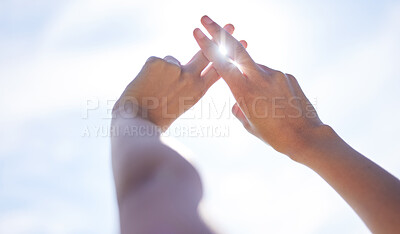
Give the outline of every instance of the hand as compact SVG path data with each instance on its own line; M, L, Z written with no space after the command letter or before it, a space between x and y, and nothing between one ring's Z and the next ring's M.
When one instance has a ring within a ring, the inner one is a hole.
M204 56L202 51L199 51L191 60L187 65L181 65L179 61L171 56L167 56L163 59L155 57L150 57L147 61L138 75L127 87L113 108L113 113L122 115L126 117L138 116L151 121L164 131L182 114L198 102L212 84L216 82L220 77L214 68L211 66L204 70L209 63L208 59ZM222 29L228 34L232 34L234 30L233 25L229 24ZM246 46L246 42L242 43Z
M308 143L312 134L319 126L323 126L314 108L304 94L295 78L291 75L280 72L259 64L255 63L246 50L234 37L227 33L217 24L208 17L204 16L201 21L204 26L216 42L211 41L200 29L195 29L194 34L196 40L204 54L216 70L228 84L237 102L232 109L233 113L241 122L248 131L272 146L275 149L290 156L305 147ZM223 56L218 50L218 44L223 44L227 49L228 57ZM233 64L232 60L239 64L241 70Z

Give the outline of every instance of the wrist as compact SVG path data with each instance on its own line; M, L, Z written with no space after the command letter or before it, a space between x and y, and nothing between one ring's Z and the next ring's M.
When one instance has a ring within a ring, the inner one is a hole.
M341 139L330 126L324 124L313 128L306 131L302 134L299 146L294 150L291 151L288 155L291 159L302 164L307 164L311 161L315 159L315 155L319 155L317 152L323 149L329 148L331 143L335 142Z
M112 115L113 119L119 118L126 119L139 119L144 120L150 122L159 128L162 132L166 131L173 121L170 119L162 118L155 110L151 109L147 109L134 103L122 102L119 100L114 106L112 111Z

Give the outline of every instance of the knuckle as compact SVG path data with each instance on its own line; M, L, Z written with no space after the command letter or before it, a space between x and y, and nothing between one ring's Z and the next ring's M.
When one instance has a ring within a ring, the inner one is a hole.
M296 78L292 75L287 73L285 74L288 78L292 79L294 79Z
M146 62L147 65L154 66L161 65L163 62L164 61L160 58L153 56L152 56L148 58Z
M297 79L292 75L290 74L286 74L286 75L291 82L297 83Z
M286 80L286 77L284 73L280 71L273 71L271 76L273 80L277 82L281 82Z
M173 73L175 75L180 75L182 71L181 67L179 65L172 63L166 62L165 65L165 69L169 72Z
M241 54L245 52L245 48L240 43L236 45L234 49L235 56L237 54Z

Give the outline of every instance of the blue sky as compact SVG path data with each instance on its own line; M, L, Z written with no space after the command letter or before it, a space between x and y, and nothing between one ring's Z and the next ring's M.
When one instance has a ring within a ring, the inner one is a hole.
M322 121L330 125L351 145L398 177L400 173L398 134L400 127L399 91L400 85L400 3L396 1L208 1L90 1L86 0L74 1L0 1L0 105L3 111L0 123L0 233L118 233L118 218L112 178L107 131L109 124L109 111L127 83L136 75L147 57L173 55L184 64L198 49L192 35L193 28L200 26L200 17L205 14L221 23L233 23L236 27L235 37L249 41L248 51L256 61L296 76L307 95L315 104ZM229 128L227 137L196 137L176 135L165 137L193 162L203 178L205 194L200 210L206 220L223 233L369 233L365 226L346 203L314 172L289 160L247 133L229 112L234 100L225 83L219 80L209 91L202 101L171 126L178 131L189 125ZM89 138L84 135L85 131L91 132Z

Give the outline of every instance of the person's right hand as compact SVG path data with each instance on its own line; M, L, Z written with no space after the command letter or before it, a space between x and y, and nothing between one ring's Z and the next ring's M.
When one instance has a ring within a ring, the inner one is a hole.
M213 65L219 74L226 82L230 88L237 102L232 109L233 113L241 122L248 131L272 146L276 150L289 156L296 160L294 153L304 149L312 141L316 131L324 129L323 124L318 117L316 112L312 105L304 94L295 78L291 75L280 72L259 64L255 63L240 42L224 30L207 16L203 16L201 22L213 38L215 42L212 41L198 28L194 30L194 35L197 42L205 55ZM219 51L218 46L221 44L227 48L228 53L228 57L223 56ZM240 70L232 62L232 60L239 64Z

